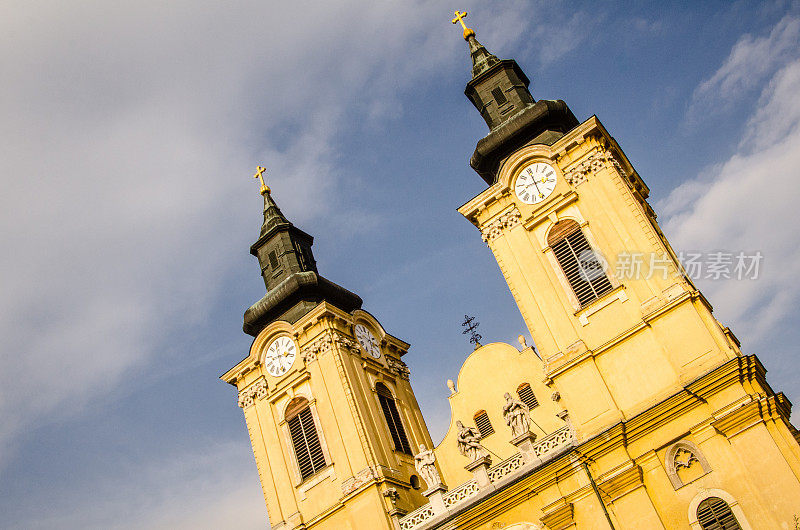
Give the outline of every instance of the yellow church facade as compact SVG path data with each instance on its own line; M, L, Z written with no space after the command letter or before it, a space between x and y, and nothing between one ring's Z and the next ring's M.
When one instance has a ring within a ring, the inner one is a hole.
M800 436L789 420L791 403L767 384L764 368L713 315L710 304L692 282L661 231L647 199L649 191L617 143L595 116L579 123L563 101L535 100L528 90L529 81L514 60L499 60L477 41L473 30L463 27L474 70L465 92L489 126L490 133L478 143L470 163L488 187L459 209L495 257L536 346L486 343L467 355L456 380L448 382L451 423L443 440L434 447L412 389L410 373L402 359L410 345L386 332L378 320L361 308L361 298L319 275L311 250L313 239L286 220L264 184L264 224L251 252L258 258L268 293L246 312L244 330L255 338L248 355L221 378L237 388L273 529L363 529L764 529L795 528L795 516L800 517ZM646 257L629 268L631 255Z

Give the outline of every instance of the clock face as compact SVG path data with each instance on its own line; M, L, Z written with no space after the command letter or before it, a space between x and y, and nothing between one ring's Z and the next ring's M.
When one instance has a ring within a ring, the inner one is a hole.
M288 337L283 336L273 340L267 349L265 356L265 363L268 373L273 376L280 376L286 373L292 365L296 356L297 350L295 343Z
M557 182L557 175L555 169L549 164L542 162L537 162L528 165L522 171L517 178L514 188L517 196L521 201L527 204L536 204L546 199L553 191Z
M363 324L357 324L354 329L355 335L359 343L364 350L374 358L380 358L381 352L375 337Z

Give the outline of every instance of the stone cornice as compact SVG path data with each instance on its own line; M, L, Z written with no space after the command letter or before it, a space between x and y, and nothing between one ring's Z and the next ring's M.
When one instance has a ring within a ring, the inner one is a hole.
M791 405L782 393L769 396L763 395L751 396L746 401L719 413L715 413L711 426L727 438L732 438L753 426L766 420L783 420L788 425Z
M612 503L623 496L640 487L644 486L643 479L642 467L630 461L597 478L597 483L599 488Z
M544 514L540 519L543 524L550 530L562 530L568 527L574 523L574 509L573 504L561 499L560 500L543 508Z

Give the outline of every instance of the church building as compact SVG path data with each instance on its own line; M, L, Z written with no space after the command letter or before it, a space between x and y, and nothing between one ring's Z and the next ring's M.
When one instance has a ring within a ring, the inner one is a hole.
M416 398L404 357L410 345L386 330L377 318L362 308L361 297L319 274L312 250L313 237L293 225L283 214L262 179L264 222L250 252L258 259L267 293L245 312L243 330L254 338L249 354L220 378L237 388L268 511L270 527L276 530L569 529L794 529L800 512L800 435L789 421L791 405L782 393L771 390L757 356L742 351L734 333L714 317L711 306L686 273L659 226L648 200L648 188L615 140L595 116L579 122L563 100L534 100L527 76L514 60L497 58L483 46L456 11L471 58L473 74L464 91L490 130L477 144L469 164L486 183L485 189L458 209L493 253L535 344L482 344L466 354L456 381L449 381L451 418L444 440L434 446ZM639 275L616 276L616 261L633 252L646 253Z

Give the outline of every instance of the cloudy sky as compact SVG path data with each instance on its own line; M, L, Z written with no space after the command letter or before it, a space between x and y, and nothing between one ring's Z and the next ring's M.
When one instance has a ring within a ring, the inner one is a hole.
M0 511L6 528L264 528L266 515L243 419L233 389L216 378L246 354L251 340L241 332L242 312L265 293L256 262L247 252L260 227L261 199L252 174L257 163L268 167L269 182L285 214L314 237L320 273L359 294L388 331L412 343L407 361L434 439L442 437L448 418L444 380L455 375L469 348L459 325L465 313L477 315L484 341L514 341L525 328L494 261L475 229L454 210L484 187L467 162L486 126L462 93L471 68L460 30L450 24L454 7L466 10L480 40L499 57L516 59L531 79L534 97L566 100L580 121L595 113L620 143L652 191L651 199L675 248L689 252L762 252L758 280L699 280L720 318L768 368L772 385L800 403L800 363L797 359L800 252L796 230L800 181L800 5L789 2L652 3L466 2L457 6L436 2L109 2L0 2L0 172L2 176L0 253Z

